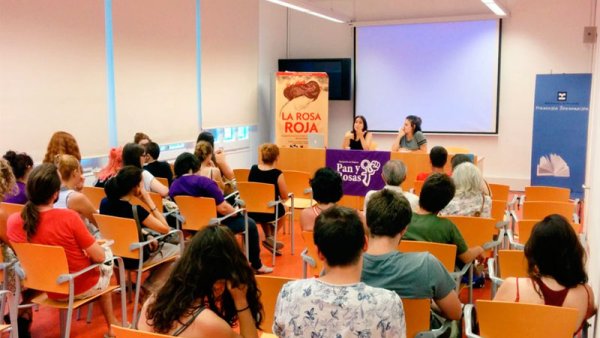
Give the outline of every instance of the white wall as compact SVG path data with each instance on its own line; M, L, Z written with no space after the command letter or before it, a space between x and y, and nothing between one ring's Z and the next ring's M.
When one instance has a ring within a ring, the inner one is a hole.
M506 1L512 15L503 22L501 61L501 74L499 132L498 136L462 136L428 135L429 147L436 145L468 147L484 158L484 174L490 182L510 184L514 190L529 184L530 170L535 75L545 73L576 73L591 72L592 45L582 43L583 27L591 24L589 3L575 5L569 0L533 0L521 1ZM289 21L287 42L289 46L289 58L300 58L353 57L353 29L347 25L334 23L294 11L289 11ZM345 131L351 128L353 113L353 101L331 101L330 106L330 147L340 147ZM390 149L395 135L378 134L374 137L380 149ZM411 112L399 112L397 121L390 121L400 127L404 117ZM261 17L261 20L279 20L277 12L268 17ZM260 54L261 62L268 62L269 55ZM261 40L266 37L261 31ZM268 4L262 7L276 6ZM276 63L276 58L270 61Z

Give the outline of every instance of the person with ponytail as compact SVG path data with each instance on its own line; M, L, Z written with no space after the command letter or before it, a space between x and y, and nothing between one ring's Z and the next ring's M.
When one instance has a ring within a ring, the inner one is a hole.
M154 203L143 185L142 176L142 169L135 166L125 166L116 175L107 182L104 188L107 197L102 200L100 206L100 214L132 219L136 219L141 228L143 233L148 233L147 228L161 234L166 234L171 230L161 211ZM143 285L145 292L155 293L163 285L171 271L172 264L165 263L152 270L151 274L146 280ZM155 241L150 248L153 254L145 263L151 263L155 261L161 260L166 257L177 255L180 251L179 246L167 242L161 243L162 246L158 252L158 243ZM137 267L139 261L126 258L124 260L126 268L133 266ZM132 205L131 200L135 198L140 200L146 205L147 210L139 205ZM140 241L145 241L153 238L149 234L148 237L140 238Z
M92 264L103 262L109 253L90 235L80 217L75 211L68 209L58 209L53 207L54 203L58 197L61 183L56 165L49 163L45 163L33 169L29 176L26 187L29 198L22 212L11 215L8 219L8 237L11 243L23 243L27 242L37 244L60 246L64 248L70 273L84 269ZM75 278L74 290L77 299L93 296L108 287L112 274L112 269L94 269ZM111 293L99 297L102 310L108 329L108 336L112 335L110 324L119 324L113 312ZM48 292L49 299L61 300L65 299L67 295Z
M12 189L5 197L4 202L19 204L24 204L27 202L26 189L25 185L27 180L27 178L33 167L33 161L31 157L25 153L16 153L15 151L9 150L3 157L9 163L16 180L16 189Z
M54 208L67 208L76 211L81 217L89 231L92 235L98 238L98 234L97 223L93 216L96 210L90 200L82 193L78 191L83 182L82 169L80 164L74 156L64 154L56 156L56 163L61 179L61 187L59 193L58 199L54 204Z

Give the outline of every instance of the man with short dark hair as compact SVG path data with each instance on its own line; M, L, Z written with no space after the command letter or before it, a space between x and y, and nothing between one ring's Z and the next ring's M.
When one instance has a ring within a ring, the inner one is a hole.
M454 184L449 176L445 174L433 173L425 181L422 188L419 200L419 210L413 214L408 229L401 239L425 241L449 244L453 244L457 246L457 256L463 263L469 263L483 253L484 249L480 246L468 248L466 243L460 232L454 223L447 219L436 216L450 201L454 197L455 189Z
M413 211L418 210L418 196L408 191L403 191L401 184L405 181L407 173L406 165L400 160L389 160L384 166L382 172L382 177L385 183L384 189L392 190L401 193L408 200ZM368 204L370 197L378 190L370 190L365 196L364 205L363 209L366 214Z
M361 280L369 285L394 291L403 298L426 298L433 299L443 317L453 320L459 320L461 316L461 304L455 289L455 282L441 262L428 252L410 253L399 252L397 248L402 236L407 230L407 226L410 222L412 214L408 201L399 193L384 189L372 195L367 210L367 223L369 230L369 248L363 256L363 267Z
M165 161L158 161L160 153L160 148L158 144L154 142L150 141L144 146L146 150L147 158L147 163L144 167L144 169L150 172L154 176L168 179L169 185L172 183L173 178L173 174L170 165Z
M324 261L325 273L322 277L299 280L285 284L279 294L275 311L275 318L272 331L279 337L406 337L405 319L401 301L397 294L388 290L372 287L360 282L362 267L362 253L367 247L364 227L356 211L343 207L334 206L325 210L316 218L314 230L314 241L317 247L319 259Z
M420 181L424 181L431 173L444 173L444 166L446 165L448 157L448 152L444 147L440 146L435 146L430 150L429 156L431 167L431 172L421 172L416 176L416 180Z

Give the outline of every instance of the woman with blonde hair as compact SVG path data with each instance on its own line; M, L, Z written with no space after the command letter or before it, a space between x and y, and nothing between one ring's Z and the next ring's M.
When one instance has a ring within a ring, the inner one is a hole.
M55 163L59 172L61 180L61 185L57 201L53 204L55 208L70 209L76 211L81 217L90 233L96 237L98 236L97 223L93 216L97 211L89 199L83 193L79 192L83 185L83 179L81 166L75 157L71 155L57 155Z
M456 167L452 174L452 179L455 185L456 189L454 197L444 209L440 211L440 215L455 215L462 216L491 217L491 199L484 190L485 182L478 168L473 164L469 162L465 162Z
M66 154L73 155L79 161L81 161L81 154L76 139L70 134L66 132L62 131L58 131L53 134L49 142L47 147L47 151L44 157L43 163L54 163L56 155L62 154Z
M279 155L279 149L277 145L273 144L263 144L259 146L259 156L260 160L258 164L251 167L248 178L248 182L255 182L273 184L275 188L274 200L287 200L288 192L284 176L281 170L277 169L276 165ZM285 213L285 208L281 204L277 204L274 213L249 213L250 217L254 219L256 222L261 224L265 237L263 244L270 251L283 249L283 243L279 241L275 244L272 225L268 223L271 222L276 218L278 219L278 228L281 229L284 225L285 220L283 216Z
M107 165L100 170L96 175L97 181L95 184L96 187L104 187L105 183L111 178L114 177L123 166L122 147L112 147L109 152Z
M220 170L214 163L212 160L213 154L213 147L209 142L205 141L199 141L196 145L194 154L200 161L200 168L198 174L202 176L207 177L215 181L221 190L224 191L225 185L222 179L222 174Z

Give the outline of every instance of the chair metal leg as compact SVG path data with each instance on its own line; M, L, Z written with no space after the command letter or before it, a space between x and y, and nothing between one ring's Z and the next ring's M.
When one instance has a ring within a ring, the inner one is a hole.
M138 307L140 294L141 284L142 272L138 270L137 274L137 278L135 296L133 313L132 320L132 327L137 330L138 314Z
M272 265L274 268L276 261L277 243L277 236L278 228L277 224L278 222L276 218L274 224L273 222L274 231L273 242L274 240L272 251Z
M79 321L81 317L81 307L79 307L78 309L77 307L76 314L76 321Z
M69 307L66 314L65 333L65 338L69 338L70 337L71 321L72 321L73 309L72 307Z
M292 197L292 201L290 211L290 222L289 222L291 237L291 254L294 255L295 246L293 245L295 244L294 239L294 214L295 210L294 205L294 201Z
M66 318L66 310L62 309L60 310L59 311L60 332L60 337L66 337L66 330L65 326Z
M469 269L469 304L473 304L473 280L474 264L471 264L470 268Z
M92 319L93 311L94 302L90 302L88 305L88 309L86 321L87 324L90 324Z

